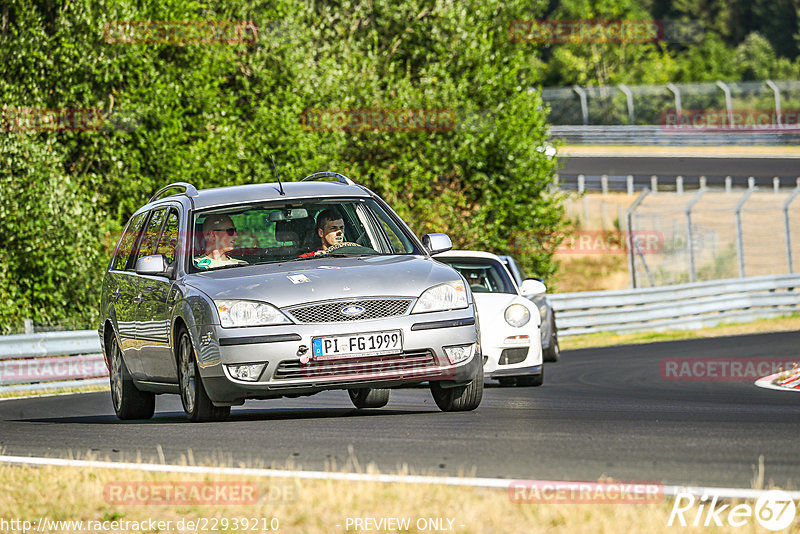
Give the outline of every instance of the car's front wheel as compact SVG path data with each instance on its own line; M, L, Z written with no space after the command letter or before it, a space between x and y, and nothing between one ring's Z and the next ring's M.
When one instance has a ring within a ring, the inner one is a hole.
M187 330L182 329L179 335L178 348L178 360L180 395L183 407L189 420L193 422L221 421L227 418L230 412L230 406L217 407L213 405L202 382L190 336Z
M359 388L348 390L350 398L354 406L359 409L372 408L380 408L385 406L389 401L391 391L388 389Z
M444 388L437 382L431 382L430 386L432 395L437 405L441 410L446 412L463 411L470 411L476 409L479 405L482 399L484 380L484 376L483 367L480 367L478 373L470 383L464 386L449 388Z
M117 417L121 420L142 419L148 419L153 416L155 405L155 394L138 390L133 381L121 353L116 337L112 336L108 349L110 361L110 386L113 406Z

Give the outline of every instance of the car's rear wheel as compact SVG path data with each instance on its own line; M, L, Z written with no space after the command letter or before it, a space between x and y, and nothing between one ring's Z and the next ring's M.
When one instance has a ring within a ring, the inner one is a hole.
M532 387L537 387L543 385L544 373L544 366L541 373L536 375L524 376L517 377L516 382L517 386Z
M391 390L387 389L359 388L348 390L349 395L352 402L355 407L360 409L371 408L380 408L385 406L389 401Z
M122 420L147 419L153 417L155 405L155 394L138 390L135 385L124 361L116 337L112 336L108 349L110 361L110 386L113 406L117 417Z
M190 336L186 330L182 329L179 335L178 348L178 360L180 395L183 407L189 420L193 422L221 421L227 418L230 412L230 406L217 407L213 405L202 382Z
M470 411L476 409L482 400L484 377L483 367L480 367L478 373L468 385L450 388L444 388L437 382L431 382L430 386L432 395L437 405L441 410L446 412L463 411Z

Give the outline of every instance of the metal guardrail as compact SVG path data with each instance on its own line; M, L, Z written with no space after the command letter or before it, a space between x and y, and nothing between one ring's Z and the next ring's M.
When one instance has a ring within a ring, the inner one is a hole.
M97 330L86 330L0 336L0 392L32 390L102 384L107 382L108 373L103 356Z
M733 321L747 322L759 318L766 318L800 312L800 275L790 274L721 280L630 290L569 293L548 295L556 312L559 336L567 336L603 332L655 331L669 329L690 329L713 326L722 322Z
M565 293L548 295L556 311L559 336L567 336L602 332L647 331L706 327L730 320L746 321L800 312L800 275L793 274L721 280L632 290ZM108 372L102 353L97 331L87 330L4 336L0 337L0 392L100 384L107 383Z
M579 126L562 125L560 126L551 126L549 134L552 139L562 139L564 144L571 145L587 144L592 145L656 145L679 146L714 145L797 145L800 141L800 130L782 131L691 131L667 128L655 125L595 125Z

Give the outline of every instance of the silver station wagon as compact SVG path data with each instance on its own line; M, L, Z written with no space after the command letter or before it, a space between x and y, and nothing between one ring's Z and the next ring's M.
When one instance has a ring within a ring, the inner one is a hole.
M427 234L420 241L396 213L373 192L336 172L315 173L299 182L246 185L199 190L187 183L171 184L157 192L147 204L134 213L119 240L102 285L99 332L110 374L112 404L119 419L146 419L154 414L155 394L178 393L190 421L222 420L246 400L305 396L332 389L346 390L356 408L377 408L387 405L391 388L427 382L438 407L444 411L474 410L482 401L483 367L472 294L457 271L430 257L453 246L445 234Z

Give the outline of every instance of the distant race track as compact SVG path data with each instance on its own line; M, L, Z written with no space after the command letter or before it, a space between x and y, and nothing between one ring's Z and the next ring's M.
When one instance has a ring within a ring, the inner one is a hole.
M665 381L661 372L663 359L740 358L766 358L800 361L800 331L641 345L564 351L560 362L546 365L544 386L538 388L486 387L482 405L473 413L441 413L425 388L395 390L386 409L356 411L343 391L325 392L312 397L271 401L252 401L234 409L228 422L193 425L185 421L178 396L160 396L157 401L155 417L151 421L121 422L114 417L108 392L0 401L0 450L7 455L66 457L85 457L90 451L98 458L118 461L157 460L159 444L168 462L176 462L191 449L197 464L210 459L233 465L324 469L333 460L340 469L348 462L350 446L361 468L372 462L384 473L393 473L405 465L415 474L469 475L515 479L595 480L599 477L711 486L750 487L760 454L764 456L766 483L800 487L800 395L757 388L752 381Z

